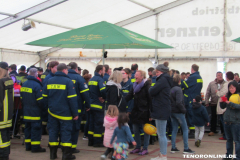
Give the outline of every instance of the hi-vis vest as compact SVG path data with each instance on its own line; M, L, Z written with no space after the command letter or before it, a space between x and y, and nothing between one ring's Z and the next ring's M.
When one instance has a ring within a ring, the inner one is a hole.
M0 80L0 129L3 129L8 128L12 126L12 122L13 108L14 103L13 100L14 95L13 82L11 78L3 78L1 79Z

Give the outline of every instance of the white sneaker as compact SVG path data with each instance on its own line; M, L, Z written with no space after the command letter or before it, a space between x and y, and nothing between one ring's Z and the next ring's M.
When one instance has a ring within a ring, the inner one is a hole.
M158 157L152 158L150 159L153 160L167 160L167 157L162 157L161 155L161 158L158 154Z
M83 139L84 140L88 140L88 137L84 136Z
M106 156L105 155L101 155L101 160L105 160L106 158Z

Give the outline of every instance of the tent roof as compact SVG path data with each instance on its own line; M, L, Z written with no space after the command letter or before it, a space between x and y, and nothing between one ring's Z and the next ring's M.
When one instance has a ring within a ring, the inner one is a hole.
M115 24L119 22L138 15L153 9L163 6L177 0L152 0L150 1L142 0L93 0L89 1L83 0L69 0L53 7L33 15L28 18L53 24L60 26L66 26L70 28L77 28L88 25L98 22L102 21L106 21ZM53 35L64 32L70 30L63 27L58 27L41 23L35 23L37 28L26 31L22 31L21 28L25 20L21 20L17 22L7 26L0 29L0 48L5 48L38 52L48 49L47 47L29 46L24 44L32 41ZM16 14L27 9L45 2L44 0L36 0L32 1L26 0L6 0L1 6L0 12L12 14ZM0 21L6 18L8 16L0 15Z

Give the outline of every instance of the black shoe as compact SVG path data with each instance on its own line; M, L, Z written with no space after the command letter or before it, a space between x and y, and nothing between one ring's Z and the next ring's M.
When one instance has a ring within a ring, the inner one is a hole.
M50 160L53 160L57 158L57 152L58 146L53 146L51 147L50 145Z
M94 144L93 147L106 147L102 144Z
M63 160L70 160L75 159L77 158L73 155L72 154L71 148L72 149L71 147L61 147L63 148L62 159Z
M31 152L34 153L42 152L46 152L46 149L45 148L41 148L41 147L37 149L32 149Z
M76 149L77 148L72 148L72 153L80 153L80 150Z
M0 159L1 160L9 160L9 157L3 157L1 158Z
M185 154L192 154L196 152L194 151L192 151L192 150L188 148L188 149L185 150L185 148L183 152Z
M30 149L26 149L26 151L31 151L31 147Z
M92 141L88 141L88 146L93 146L93 142Z
M181 151L176 148L174 149L172 148L170 152L173 153L174 153Z

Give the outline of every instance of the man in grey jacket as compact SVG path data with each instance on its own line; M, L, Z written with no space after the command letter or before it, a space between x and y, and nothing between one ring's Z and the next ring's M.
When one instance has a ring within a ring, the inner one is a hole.
M219 91L223 86L224 82L223 78L223 74L221 72L217 72L215 80L209 83L206 93L205 98L205 103L207 107L211 106L211 126L210 130L211 132L207 135L212 136L216 133L217 118L216 109L217 111L218 98L220 98L216 95L216 91ZM209 100L210 98L210 102Z

